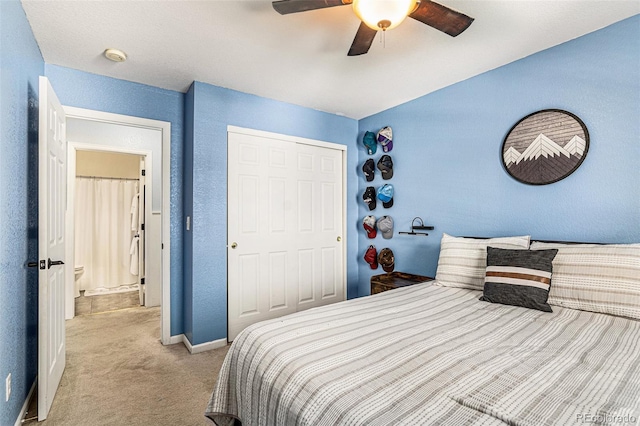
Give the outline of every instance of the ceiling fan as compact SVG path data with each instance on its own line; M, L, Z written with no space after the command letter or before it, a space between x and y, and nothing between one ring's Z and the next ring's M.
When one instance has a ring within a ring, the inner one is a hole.
M428 0L280 0L272 2L273 8L282 15L287 14L345 5L352 4L354 12L362 20L347 56L355 56L367 53L378 31L385 31L396 27L408 16L447 34L454 37L466 30L475 19L435 2Z

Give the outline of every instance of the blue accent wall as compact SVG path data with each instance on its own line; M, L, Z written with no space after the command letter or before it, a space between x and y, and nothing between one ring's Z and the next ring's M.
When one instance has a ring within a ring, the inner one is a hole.
M443 232L455 235L490 236L531 234L533 238L542 239L628 243L640 240L640 17L636 16L364 119L359 122L359 141L366 130L376 131L387 124L393 128L394 147L391 153L394 163L394 176L390 181L395 187L394 207L386 210L380 206L372 213L378 216L389 214L394 218L396 235L389 241L379 236L373 241L377 248L390 247L396 255L396 269L433 276L436 271L440 240ZM585 160L578 170L564 180L545 186L525 185L511 178L501 165L501 148L504 137L516 122L530 113L547 108L563 109L578 115L586 125L590 134L590 148ZM360 295L369 294L369 277L383 270L372 271L361 257L370 241L363 232L359 232ZM427 237L398 235L397 231L408 230L415 215L437 228ZM360 165L369 157L362 147L359 152ZM361 218L368 213L361 200L358 209ZM378 173L373 183L376 188L384 182ZM365 179L359 179L360 193L366 188ZM379 150L373 157L377 160L381 155Z
M20 2L13 1L0 1L0 117L0 311L0 381L3 385L0 400L0 425L14 425L37 373L37 315L38 303L37 270L25 268L26 261L38 259L37 235L38 217L37 181L38 177L38 79L45 69L43 60ZM12 376L12 393L7 403L4 398L4 380L10 372Z
M185 218L193 219L193 186L194 134L195 116L194 93L195 89L193 83L185 95L184 144L184 175L183 186L184 214ZM193 237L192 226L188 231L185 226L184 236L183 255L184 263L183 267L184 275L184 289L183 287L184 301L183 309L184 315L184 333L191 342L193 342L193 272L192 264L193 260Z
M182 257L183 243L183 198L182 194L183 184L183 138L184 94L155 87L84 72L54 65L45 64L45 72L63 105L171 122L170 193L171 215L170 221L171 253L170 271L171 279L171 335L183 334L183 261Z
M192 193L193 198L192 215L192 247L184 253L192 249L192 259L185 258L185 275L193 276L191 282L185 282L185 294L190 294L191 300L185 300L185 315L191 317L193 329L184 331L193 345L224 338L227 334L227 279L226 260L227 126L231 125L332 142L348 146L347 163L347 224L347 251L348 255L347 274L349 299L357 295L358 270L353 253L357 253L357 205L354 201L357 197L357 155L356 140L358 125L355 120L198 82L194 82L187 97L193 96L193 117L185 125L193 128L193 139L185 139L186 151L193 150L192 170L186 165L184 174L193 174L193 189L186 188L186 193Z

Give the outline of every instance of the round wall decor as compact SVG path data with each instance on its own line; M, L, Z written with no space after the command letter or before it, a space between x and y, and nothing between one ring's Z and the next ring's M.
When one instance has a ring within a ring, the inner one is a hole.
M548 109L532 113L518 121L510 130L504 140L502 148L502 162L507 173L520 182L533 185L543 185L553 183L565 178L575 171L582 163L586 157L589 146L589 135L585 124L575 115L566 111L555 109Z

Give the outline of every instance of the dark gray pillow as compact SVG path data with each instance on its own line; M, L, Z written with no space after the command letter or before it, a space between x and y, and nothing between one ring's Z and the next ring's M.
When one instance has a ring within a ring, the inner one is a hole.
M541 250L512 250L487 247L487 264L483 294L480 300L495 303L518 306L549 312L553 312L547 302L551 282L552 268L552 262L558 251L557 249Z

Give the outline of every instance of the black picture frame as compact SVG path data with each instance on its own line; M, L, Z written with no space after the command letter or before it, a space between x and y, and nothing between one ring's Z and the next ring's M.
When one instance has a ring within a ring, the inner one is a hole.
M530 185L545 185L557 182L567 177L577 170L584 161L587 155L590 142L588 130L583 121L573 113L559 109L544 109L527 115L514 124L504 138L501 151L501 159L503 167L508 174L519 182Z

